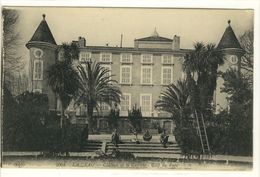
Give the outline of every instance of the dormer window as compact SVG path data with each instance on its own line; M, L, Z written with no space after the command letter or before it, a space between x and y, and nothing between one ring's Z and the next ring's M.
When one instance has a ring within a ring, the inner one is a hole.
M103 52L100 54L100 62L103 62L108 63L112 62L112 54L111 53Z
M153 55L151 54L142 54L141 59L141 63L146 64L152 64L153 62Z

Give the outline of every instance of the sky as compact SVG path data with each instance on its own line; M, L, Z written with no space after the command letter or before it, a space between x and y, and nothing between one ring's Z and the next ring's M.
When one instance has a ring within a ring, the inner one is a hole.
M19 10L20 18L18 26L18 30L21 35L21 46L19 50L25 60L28 61L29 53L25 46L32 36L42 19L42 14L46 14L46 20L57 43L70 42L73 40L77 40L79 36L85 37L88 45L104 45L108 43L111 46L120 45L120 37L123 33L123 47L133 47L134 43L134 39L150 36L153 32L155 27L160 36L170 38L176 35L180 36L180 42L181 48L192 48L195 42L213 43L217 44L222 36L228 24L227 22L230 18L232 27L237 36L239 36L249 29L253 28L253 10L223 10L217 9L213 10L205 9L162 9L140 8L59 8L51 7L45 8L31 7L15 8Z

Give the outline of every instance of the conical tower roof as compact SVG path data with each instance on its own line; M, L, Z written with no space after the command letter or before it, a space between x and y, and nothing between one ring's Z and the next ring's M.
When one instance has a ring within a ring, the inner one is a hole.
M54 38L47 23L45 19L45 14L43 14L43 19L36 30L31 39L29 42L45 42L56 45L55 39Z
M242 48L232 28L230 24L231 21L229 20L228 22L228 26L225 31L217 47L218 49L222 49L233 48L242 49Z

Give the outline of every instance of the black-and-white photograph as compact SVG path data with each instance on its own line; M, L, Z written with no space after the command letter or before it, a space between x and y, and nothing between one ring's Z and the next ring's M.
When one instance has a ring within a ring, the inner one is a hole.
M7 7L2 7L3 34L2 61L2 168L50 168L103 169L180 170L253 171L253 95L254 51L254 9L152 8L72 7Z

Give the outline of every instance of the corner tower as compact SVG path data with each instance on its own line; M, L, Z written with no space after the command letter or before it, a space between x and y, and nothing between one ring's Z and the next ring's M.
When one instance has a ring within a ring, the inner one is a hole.
M242 57L245 53L245 51L241 46L231 26L231 22L232 21L228 20L228 25L225 30L223 35L217 47L217 50L222 54L223 54L224 59L224 63L223 65L219 67L219 71L224 72L226 72L228 69L233 68L237 70L238 74L241 72L241 61ZM226 93L221 92L221 88L223 87L224 81L222 77L218 77L217 81L217 85L215 93L215 100L216 112L218 112L222 109L228 108L229 104L229 95Z
M29 42L25 45L29 50L29 83L28 85L29 91L34 92L39 92L45 94L47 94L49 101L49 109L52 110L56 109L56 100L55 95L52 91L50 87L48 86L47 75L46 71L48 70L49 66L55 63L57 54L56 52L57 48L57 45L48 25L45 19L45 14L42 14L43 18Z

